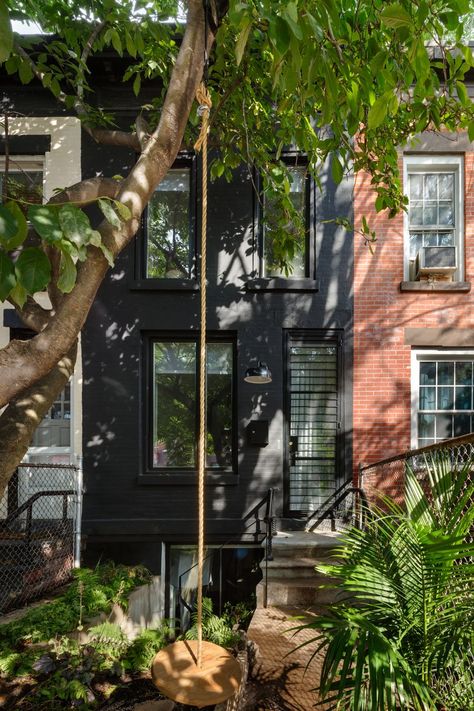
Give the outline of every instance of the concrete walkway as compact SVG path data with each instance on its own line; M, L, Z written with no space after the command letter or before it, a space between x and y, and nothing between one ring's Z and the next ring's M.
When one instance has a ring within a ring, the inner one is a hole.
M319 700L319 695L313 690L319 685L319 676L323 658L321 654L316 655L307 666L317 646L314 642L297 649L302 643L311 640L315 634L313 630L305 630L295 634L294 627L309 621L316 613L322 613L324 609L312 609L280 607L269 607L256 609L248 631L248 636L259 648L253 675L254 685L254 711L311 711ZM330 709L330 703L317 707L321 709ZM304 619L294 619L295 615Z

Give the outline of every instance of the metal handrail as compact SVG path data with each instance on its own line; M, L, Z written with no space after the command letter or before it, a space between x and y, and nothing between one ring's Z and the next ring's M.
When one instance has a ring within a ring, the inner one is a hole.
M362 505L360 508L361 516L359 523L359 528L364 528L369 505L368 499L363 489L359 487L351 486L340 493L335 500L329 503L330 499L334 497L338 492L334 492L319 509L311 514L307 521L305 532L311 532L321 524L326 519L331 516L339 505L351 494L357 494L360 498ZM317 515L318 517L313 523L309 522Z
M242 518L242 524L254 517L240 533L240 536L247 535L249 527L256 525L256 529L252 534L258 536L263 536L259 543L265 542L265 563L272 559L272 555L273 519L274 521L273 508L274 495L278 488L269 488L264 498L258 503ZM184 599L182 595L182 578L192 570L197 567L198 563L196 563L180 574L178 581L178 598L180 603L192 614L193 609ZM235 541L235 535L221 545L212 549L210 553L203 559L203 562L211 558L218 552ZM265 513L262 520L258 514L265 505ZM265 525L265 534L261 529L261 522L263 521ZM266 564L266 580L268 577L268 567Z
M29 542L31 538L33 518L33 504L41 498L62 496L62 515L61 519L64 523L68 518L68 496L74 496L74 490L50 490L48 491L40 491L35 493L25 502L14 511L6 517L6 519L1 523L1 527L5 529L10 526L13 521L19 518L22 513L27 512L25 529L26 539Z

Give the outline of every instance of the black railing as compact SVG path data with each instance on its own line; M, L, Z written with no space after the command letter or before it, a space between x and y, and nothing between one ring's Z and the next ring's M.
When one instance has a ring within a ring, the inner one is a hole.
M365 524L368 511L368 500L366 495L362 488L353 486L351 481L347 481L334 492L313 512L306 518L305 532L312 532L322 524L329 520L331 523L331 530L336 530L336 522L339 518L344 525L350 524L359 528L363 528ZM340 507L350 496L352 499L347 507Z
M48 491L40 491L33 494L30 498L14 511L8 515L6 519L0 522L0 541L1 539L1 532L12 530L12 523L17 519L20 527L15 530L21 530L25 541L31 541L33 529L44 528L44 524L47 519L36 519L33 527L33 507L36 502L43 498L62 497L62 514L61 518L54 518L55 522L60 521L63 525L68 519L68 497L74 496L75 492L72 490L52 490ZM23 520L19 517L26 512L25 525L23 529Z
M244 516L241 523L245 524L238 535L238 541L235 535L224 543L212 549L208 555L204 558L203 563L207 561L211 564L215 554L218 553L228 546L237 543L242 543L245 536L250 536L253 538L252 543L261 545L265 542L265 553L264 558L265 564L272 559L272 540L274 533L274 513L273 509L274 495L278 489L270 488L264 498ZM183 596L183 578L188 575L198 566L197 562L181 573L178 579L178 601L191 615L194 610L194 606L187 601ZM268 566L265 565L265 581L267 584L268 574ZM203 587L204 593L208 590L210 583ZM252 526L256 526L254 530L250 530Z

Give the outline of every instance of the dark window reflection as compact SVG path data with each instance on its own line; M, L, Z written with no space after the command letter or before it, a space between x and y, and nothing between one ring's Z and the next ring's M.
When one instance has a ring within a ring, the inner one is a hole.
M153 467L162 468L191 468L197 466L196 451L198 412L198 346L196 342L156 342L154 346ZM232 343L208 343L207 350L207 436L206 467L230 468L232 463L232 362L233 350Z
M191 198L190 183L190 168L176 168L169 171L154 193L148 206L147 215L147 240L146 277L153 278L187 278L191 276L194 257L194 247L193 232L191 226L191 215L190 202Z

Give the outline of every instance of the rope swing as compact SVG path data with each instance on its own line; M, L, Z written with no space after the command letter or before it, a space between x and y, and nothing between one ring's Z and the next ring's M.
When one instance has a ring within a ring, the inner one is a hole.
M198 113L201 118L201 131L194 147L196 151L202 153L202 190L200 316L199 407L198 472L198 528L197 641L179 641L168 646L157 654L152 665L152 677L155 685L169 698L180 703L193 705L199 708L219 703L229 698L238 690L241 679L240 665L230 652L219 646L202 640L204 544L206 439L206 338L207 320L206 316L207 290L206 274L207 270L207 214L208 202L207 185L208 181L207 146L210 110L212 106L211 98L205 84L201 83L197 91L196 98L199 104Z

